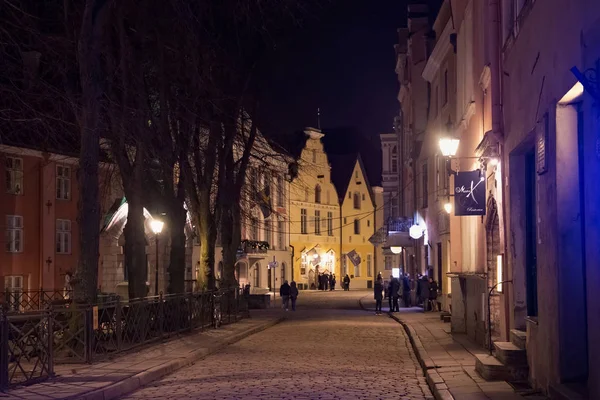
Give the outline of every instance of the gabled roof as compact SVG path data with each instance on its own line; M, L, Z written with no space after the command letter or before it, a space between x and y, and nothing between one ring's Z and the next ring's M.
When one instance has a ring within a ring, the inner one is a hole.
M331 168L331 180L335 187L338 195L339 204L342 204L346 196L348 189L356 163L358 162L367 188L371 199L371 203L374 204L374 199L372 191L361 156L358 152L357 154L337 155L327 155L328 157Z

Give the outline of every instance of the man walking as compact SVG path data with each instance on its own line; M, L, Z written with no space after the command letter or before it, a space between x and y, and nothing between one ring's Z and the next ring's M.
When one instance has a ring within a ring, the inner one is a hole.
M287 280L286 279L282 285L281 284L280 291L280 296L282 300L282 308L284 308L286 312L287 310L288 312L288 307L290 295L290 285L289 285Z
M383 280L381 274L378 274L377 278L374 285L374 298L376 302L376 309L375 314L377 315L381 315L382 313L382 309L383 291L384 289L383 284Z

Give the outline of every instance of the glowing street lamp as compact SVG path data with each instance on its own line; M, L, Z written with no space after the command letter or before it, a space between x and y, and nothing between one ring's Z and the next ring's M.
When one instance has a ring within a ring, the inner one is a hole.
M393 254L399 254L401 253L403 248L400 246L392 246L391 245L390 250Z
M150 223L151 230L154 232L155 236L156 255L155 278L155 295L158 295L159 261L159 249L158 245L159 239L159 234L161 233L164 226L164 222L160 220L156 219L152 219Z
M444 209L446 212L446 213L450 214L452 212L452 208L453 208L451 203L449 202L448 202L444 204Z
M410 237L416 240L416 239L420 239L423 235L423 233L424 229L420 226L418 225L414 225L410 227L409 232Z
M457 138L448 137L444 137L439 140L439 146L443 156L448 157L453 157L456 155L458 147L460 140Z

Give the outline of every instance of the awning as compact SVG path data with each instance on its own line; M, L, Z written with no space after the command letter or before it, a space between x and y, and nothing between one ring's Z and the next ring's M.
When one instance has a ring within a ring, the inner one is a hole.
M383 247L412 247L414 243L414 239L410 237L408 232L393 232L388 235L387 239L383 245Z
M369 240L374 246L378 246L384 244L387 238L388 233L386 227L383 227L379 229L369 238Z

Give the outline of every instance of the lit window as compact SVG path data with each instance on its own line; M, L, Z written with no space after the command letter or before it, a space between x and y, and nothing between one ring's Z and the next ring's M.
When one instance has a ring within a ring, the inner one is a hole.
M7 193L14 194L22 194L23 186L23 162L21 158L10 157L6 157L6 187Z
M24 287L23 286L23 276L4 276L4 291L5 300L10 311L20 311L22 308L22 300Z
M23 251L23 216L7 215L6 220L6 252L18 253Z
M60 254L71 254L71 220L57 219L56 222L56 252Z
M70 193L71 189L70 185L71 181L70 176L70 168L63 166L57 166L56 171L56 199L66 200L70 199Z

